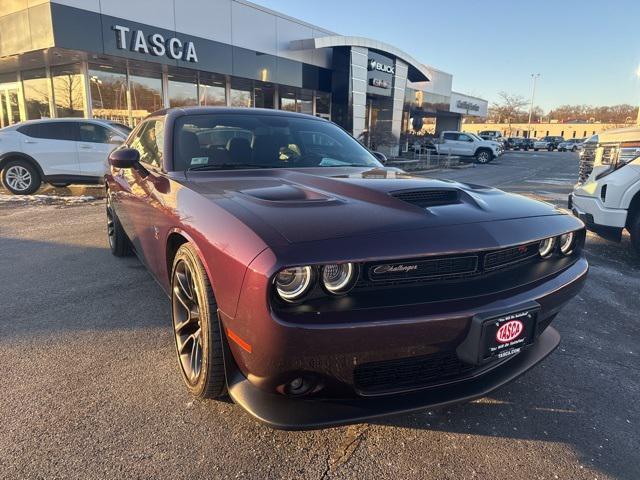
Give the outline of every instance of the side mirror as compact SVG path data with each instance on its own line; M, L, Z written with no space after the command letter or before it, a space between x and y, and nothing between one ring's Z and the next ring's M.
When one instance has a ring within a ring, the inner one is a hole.
M383 165L387 163L387 157L383 153L375 151L370 152L373 154L376 159L380 161Z
M128 148L120 148L122 149L117 149L111 152L108 158L109 164L113 166L113 167L126 169L129 168L134 168L138 163L140 159L140 154L136 149Z

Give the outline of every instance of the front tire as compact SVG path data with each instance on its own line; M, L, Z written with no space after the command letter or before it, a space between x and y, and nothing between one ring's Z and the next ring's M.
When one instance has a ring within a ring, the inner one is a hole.
M475 157L477 162L481 164L485 164L489 163L492 159L492 154L489 150L483 149L482 149L477 152Z
M551 147L548 147L548 151L551 152L554 150L553 146L549 146Z
M30 162L23 160L14 160L8 162L5 166L2 172L2 182L5 187L15 195L29 195L34 193L39 189L42 180L38 171Z
M113 209L109 192L107 192L106 201L107 233L109 246L112 254L117 257L125 257L131 255L132 251L130 241L120 223L118 218Z
M223 345L219 322L217 316L217 305L209 279L194 247L186 242L178 249L173 263L171 285L172 319L176 351L184 383L191 394L197 398L219 398L226 394L226 379L223 358Z

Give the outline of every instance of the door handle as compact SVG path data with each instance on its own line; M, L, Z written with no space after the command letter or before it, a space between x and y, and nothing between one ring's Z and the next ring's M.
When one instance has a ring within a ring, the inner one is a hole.
M84 149L92 149L92 147L88 145L83 145L82 143L79 147L79 148Z
M39 142L35 141L29 140L24 140L24 143L29 144L36 144Z

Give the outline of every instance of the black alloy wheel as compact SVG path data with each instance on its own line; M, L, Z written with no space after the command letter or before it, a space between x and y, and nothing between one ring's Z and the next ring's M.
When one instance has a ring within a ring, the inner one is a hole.
M108 241L111 252L114 256L121 257L129 256L132 252L131 244L129 239L123 229L113 209L111 202L111 195L107 190L106 201L106 207L107 233Z
M171 287L172 319L176 350L183 378L190 393L199 398L218 398L226 393L226 384L222 348L222 340L217 313L217 307L210 283L195 250L190 244L186 243L179 248L173 263Z

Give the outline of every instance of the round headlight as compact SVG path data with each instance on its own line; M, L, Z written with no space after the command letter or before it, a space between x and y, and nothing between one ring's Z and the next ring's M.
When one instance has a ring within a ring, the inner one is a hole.
M575 236L573 232L569 232L560 236L560 250L562 254L567 255L571 254L573 250L574 240Z
M555 238L551 237L543 240L539 243L539 253L542 258L545 258L551 255L555 246Z
M281 271L276 275L275 282L276 289L278 294L283 300L291 302L299 299L308 291L311 285L312 277L312 270L310 266L305 266L301 267L294 267L285 269Z
M353 263L346 263L344 264L333 264L325 265L322 269L322 282L325 289L329 292L335 294L344 293L352 287L356 278L356 269Z

